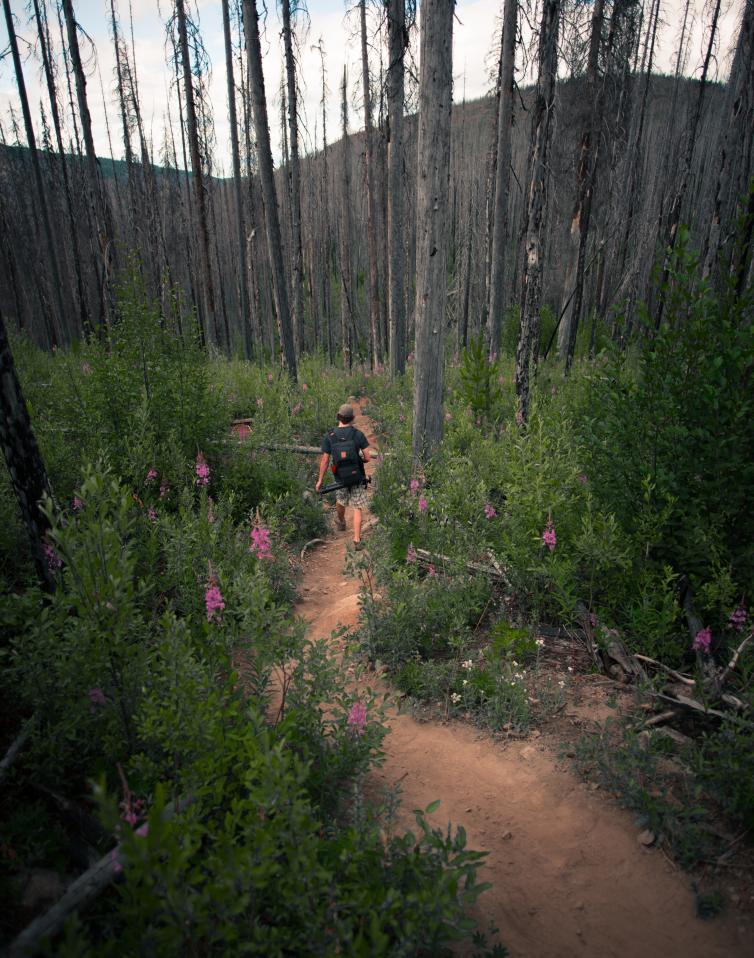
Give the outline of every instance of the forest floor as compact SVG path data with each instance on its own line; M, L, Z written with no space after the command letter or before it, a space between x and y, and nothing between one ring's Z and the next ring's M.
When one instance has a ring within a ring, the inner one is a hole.
M478 878L493 884L472 909L482 932L495 925L512 958L640 958L717 958L754 955L751 902L706 921L696 917L692 877L671 862L660 849L643 847L634 818L594 785L580 781L563 749L569 730L593 728L620 707L613 685L597 675L577 675L571 685L559 725L551 723L523 739L498 740L470 724L407 714L394 705L388 708L384 764L370 775L367 790L377 793L398 785L402 803L397 826L414 827L413 809L425 808L437 798L442 805L430 819L435 826L464 825L469 847L489 852ZM360 580L344 573L347 546L351 538L350 510L347 529L307 554L297 613L308 622L308 638L330 642L334 655L342 650L343 640L331 638L337 627L355 628L358 620ZM355 423L375 445L371 421L358 410Z

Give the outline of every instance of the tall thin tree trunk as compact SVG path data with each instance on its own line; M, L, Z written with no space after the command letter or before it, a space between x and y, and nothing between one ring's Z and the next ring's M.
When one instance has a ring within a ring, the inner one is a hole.
M23 116L28 148L42 221L51 273L52 297L55 303L56 311L55 336L57 340L69 340L71 336L63 294L63 288L56 248L51 225L46 187L42 175L23 73L9 0L3 0L3 4L7 29Z
M405 0L386 0L389 46L389 61L387 75L388 124L388 173L387 212L389 247L389 288L388 292L389 340L389 356L390 374L394 377L403 373L405 366L406 344L406 323L404 290L405 278L403 246L404 208L403 167L404 56L408 41L405 20Z
M243 0L249 78L248 82L252 103L262 189L269 260L271 269L281 351L288 374L294 382L297 378L296 354L293 341L285 272L283 260L281 235L271 150L259 30L258 14L255 0Z
M340 304L341 322L341 348L343 355L344 368L350 371L352 364L352 347L351 330L354 325L351 255L351 238L352 234L351 215L351 170L350 141L348 129L347 68L344 66L341 88L342 156L342 213L339 233L340 241L339 253L341 286Z
M503 316L505 308L505 286L508 228L508 206L512 145L512 129L514 114L514 74L518 0L505 0L502 42L499 106L497 128L497 149L495 194L492 239L489 307L488 319L490 331L489 349L493 356L500 352Z
M413 457L420 462L431 454L442 438L443 422L443 349L447 287L446 276L451 116L452 112L452 37L454 0L425 0L421 20L417 194L417 257L415 313L416 331L416 352L413 412Z
M17 376L3 315L0 310L0 422L0 442L13 488L19 505L23 522L29 536L32 556L37 574L44 588L51 592L54 587L54 580L45 551L45 535L49 527L47 518L40 508L40 501L45 494L51 497L51 489L44 465L32 428L29 415ZM9 28L9 35L14 32Z
M542 242L546 227L548 198L549 156L553 121L560 8L560 0L544 0L539 40L539 69L533 113L527 194L527 219L521 326L516 358L516 388L518 399L517 420L523 425L528 419L530 383L530 368L536 360L540 328L540 312L542 281Z
M300 354L304 348L304 296L303 251L301 221L301 188L298 125L298 94L296 80L292 36L290 0L281 0L283 20L283 31L287 93L290 158L288 169L291 209L292 235L292 276L291 280L293 304L294 336L297 350Z
M362 82L365 129L365 159L367 191L368 304L370 324L370 351L372 368L377 367L381 357L381 345L379 335L380 312L379 299L377 232L374 139L367 42L366 11L366 0L359 0L362 70Z
M175 5L184 93L188 145L191 162L192 180L199 230L199 244L203 299L206 327L205 334L208 340L217 345L221 344L222 338L215 305L215 296L211 262L209 228L203 168L199 144L199 136L193 82L193 75L188 42L187 21L184 0L175 0Z
M231 146L235 204L236 233L239 267L238 282L242 330L246 358L250 359L252 355L251 320L249 307L248 284L248 275L241 178L239 144L236 105L236 93L234 77L229 8L228 0L222 0L222 8L230 130L231 130Z
M113 285L117 259L111 209L102 181L101 172L94 145L86 89L86 79L78 43L77 27L72 0L60 0L65 21L68 43L68 54L74 75L82 134L83 138L91 206L93 211L93 221L96 225L101 273L101 297L103 317L107 323L110 319L114 308Z

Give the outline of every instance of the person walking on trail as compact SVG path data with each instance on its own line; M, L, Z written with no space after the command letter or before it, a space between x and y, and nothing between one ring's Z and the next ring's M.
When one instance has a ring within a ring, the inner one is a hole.
M368 508L366 489L367 482L364 465L370 458L368 441L363 432L353 426L354 410L350 404L342 404L337 413L338 426L326 434L322 441L319 474L315 489L319 492L331 458L336 482L343 484L336 492L337 527L343 532L346 528L345 512L347 505L353 509L353 541L355 550L361 549L361 534L363 510Z

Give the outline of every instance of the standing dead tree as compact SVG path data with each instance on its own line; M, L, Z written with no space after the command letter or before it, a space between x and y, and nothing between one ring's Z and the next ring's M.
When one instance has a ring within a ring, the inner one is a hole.
M523 302L520 332L516 356L515 382L518 401L517 420L523 425L528 418L530 366L535 362L540 330L540 309L542 285L542 241L546 226L548 195L549 159L554 113L560 7L561 0L544 0L540 29L538 55L539 67L531 124L531 140L528 171L525 254L522 288Z
M244 0L244 24L247 50L248 86L251 99L257 145L257 152L262 189L266 234L279 336L283 360L290 378L295 381L297 377L296 355L292 335L287 284L283 258L281 234L271 149L259 29L259 22L256 0Z
M342 154L341 162L342 176L342 211L339 234L340 241L339 258L341 285L340 303L341 325L341 346L345 368L351 370L353 348L356 344L351 333L355 325L351 260L352 225L350 197L351 193L351 166L350 141L348 129L347 67L344 66L341 88L341 124L342 138L341 142Z
M508 202L511 162L512 129L514 118L514 77L518 0L505 0L501 46L500 87L498 106L494 207L492 235L488 320L490 333L489 348L491 356L499 353L501 344L502 322L505 305L506 245L510 232L508 228Z
M445 309L447 296L447 237L452 101L452 35L454 0L425 0L421 16L420 75L418 130L416 269L414 398L413 403L413 457L418 462L430 455L442 438L443 418L443 382Z
M404 291L405 279L403 248L404 210L404 161L403 138L404 82L404 57L408 42L405 0L386 0L389 47L389 61L387 74L388 128L388 170L387 209L389 256L388 306L389 326L389 363L391 376L401 375L405 367L406 339L406 326Z
M365 160L367 191L367 227L368 273L367 291L370 326L370 352L372 369L379 363L381 355L381 346L379 334L380 314L378 267L378 254L376 196L376 181L374 137L368 54L366 12L366 0L359 0L362 71L362 83L365 130Z

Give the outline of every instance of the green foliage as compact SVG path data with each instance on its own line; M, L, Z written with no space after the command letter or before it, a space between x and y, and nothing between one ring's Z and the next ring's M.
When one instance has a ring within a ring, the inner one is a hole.
M489 424L496 422L502 414L501 404L502 394L498 382L500 372L497 360L489 361L483 335L479 334L462 352L459 373L459 391L461 400L470 407L475 418Z
M697 775L725 810L745 827L750 829L754 823L754 729L750 722L731 715L722 724L721 729L707 738L697 758Z

